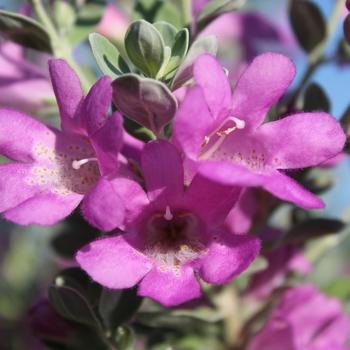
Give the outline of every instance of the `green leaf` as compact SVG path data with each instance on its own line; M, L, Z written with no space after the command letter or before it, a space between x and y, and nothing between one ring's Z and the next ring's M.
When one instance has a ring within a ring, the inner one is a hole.
M165 46L167 46L170 48L173 46L177 32L177 29L171 24L164 21L160 21L153 24L162 36Z
M299 43L304 50L308 53L312 51L325 39L326 35L326 25L322 14L318 6L312 2L308 0L292 0L290 3L290 19L293 30L296 37Z
M89 326L97 327L98 321L86 299L81 296L77 291L69 287L59 286L51 286L48 293L50 302L58 313L64 318L82 324Z
M96 61L103 74L108 75L114 79L123 74L122 70L118 66L118 60L120 56L118 49L105 37L97 33L91 33L89 36L89 40L92 51Z
M283 243L290 243L297 244L305 242L308 240L322 237L326 235L339 233L345 226L343 222L337 219L319 218L312 218L304 221L296 225L287 232L283 239Z
M143 20L139 20L132 23L129 27L125 36L125 48L129 58L132 63L149 77L156 77L156 76L164 61L165 51L163 39L157 29L151 24Z
M188 29L184 28L177 33L174 44L171 51L171 56L165 68L163 76L165 80L171 79L175 74L177 69L182 62L187 52L189 43L189 34Z
M215 36L211 35L211 36L202 37L196 40L191 46L184 60L177 71L172 84L172 89L174 90L180 87L189 80L192 76L192 66L197 57L199 57L201 54L208 53L216 55L218 47L217 40Z
M165 84L153 79L143 78L135 74L126 74L116 79L113 83L114 102L118 109L124 114L138 123L153 131L157 135L161 132L162 128L171 121L174 116L177 109L177 101Z
M14 13L6 11L0 10L0 35L9 40L13 41L18 44L25 47L45 52L52 53L52 48L50 38L48 34L42 25L31 18Z
M196 21L196 29L198 33L201 30L208 24L216 18L221 15L225 13L237 10L245 4L246 0L211 0L207 4L201 11L198 15Z
M122 325L131 319L139 308L142 302L143 298L137 295L137 290L134 288L130 289L126 289L121 291L115 291L104 289L101 295L99 306L99 312L104 320L106 325L111 329L116 329L117 327Z
M204 327L208 326L209 323L205 321L190 315L176 315L170 311L163 311L159 312L138 312L135 318L136 322L148 327L161 328L173 329L182 331L184 328L188 331L203 330Z
M313 83L311 83L307 88L305 92L304 99L304 104L303 111L308 112L318 111L322 111L329 112L330 110L330 102L326 94L319 84Z
M113 342L119 350L133 350L135 349L134 345L135 339L135 334L132 328L128 326L124 326L122 327L118 327L115 333L112 340Z
M92 300L98 299L100 287L96 284L91 284L91 289L89 285L89 279L82 271L77 268L72 268L64 271L56 277L55 284L49 288L48 295L50 302L57 312L64 318L87 326L91 326L99 329L101 326L97 316L93 310L93 304Z

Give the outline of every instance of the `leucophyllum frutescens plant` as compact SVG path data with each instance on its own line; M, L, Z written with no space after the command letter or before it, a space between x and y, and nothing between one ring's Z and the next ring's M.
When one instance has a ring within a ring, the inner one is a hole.
M297 88L291 95L288 90L297 70L292 60L283 54L271 52L262 53L229 74L217 57L217 38L200 34L212 22L210 31L223 30L220 20L227 21L226 13L239 9L243 1L193 1L192 14L186 1L156 2L149 8L142 1L133 10L149 19L128 20L125 14L121 17L124 23L130 21L123 40L113 43L99 33L89 33L89 40L93 55L103 76L92 84L67 50L78 33L84 16L95 11L102 4L74 4L63 1L54 1L55 15L50 17L41 1L31 1L37 21L3 11L0 16L9 38L21 44L21 37L11 29L11 20L24 28L29 26L40 41L28 46L49 51L54 57L48 60L49 74L60 118L60 129L21 112L7 108L0 109L0 154L8 160L0 166L0 209L5 219L20 225L52 225L65 221L65 226L53 241L53 246L70 266L57 275L48 292L48 297L37 302L29 312L29 321L35 335L52 349L163 349L166 344L175 349L198 349L185 344L188 338L201 345L201 335L207 342L212 333L209 348L314 350L345 349L350 322L338 303L308 285L285 291L292 276L309 274L312 267L303 254L307 239L343 229L342 223L334 219L311 218L306 210L324 208L324 202L315 193L318 187L309 180L310 168L332 166L340 156L347 138L340 124L328 111L300 109L300 92ZM160 16L169 6L175 12L182 10L184 28L179 29ZM283 230L275 228L269 217L280 208L286 208L289 218ZM325 307L324 312L313 314L306 328L299 326L310 309L319 304ZM304 6L317 22L319 14L308 2ZM295 3L290 11L293 23L300 8ZM71 16L69 25L59 13Z

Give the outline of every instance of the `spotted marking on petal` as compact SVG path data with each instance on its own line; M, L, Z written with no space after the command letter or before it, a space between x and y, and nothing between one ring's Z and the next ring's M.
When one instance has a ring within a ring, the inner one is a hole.
M100 176L98 165L95 161L88 162L80 166L79 169L74 169L72 163L78 159L95 157L94 149L87 143L64 145L61 150L56 150L40 143L35 144L33 151L39 162L32 168L31 175L26 178L26 182L30 185L39 186L45 191L52 192L56 194L65 196L74 193L84 194L92 188Z

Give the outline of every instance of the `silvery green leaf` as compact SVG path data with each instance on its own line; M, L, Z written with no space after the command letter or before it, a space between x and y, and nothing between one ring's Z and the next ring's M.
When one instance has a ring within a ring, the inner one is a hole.
M143 20L137 20L130 25L125 37L125 48L131 62L145 74L150 77L155 77L160 69L164 61L164 42L158 30L151 24Z
M201 11L198 15L196 21L196 28L197 32L201 30L209 23L219 16L225 13L237 10L245 4L246 0L210 0L207 4Z
M171 24L164 21L160 21L153 24L157 29L161 35L163 39L165 46L167 46L170 48L173 46L177 32L178 31L175 26Z
M189 80L192 76L192 67L194 62L201 54L208 53L216 55L218 47L217 40L215 36L211 35L212 36L202 37L198 39L193 43L189 49L187 54L184 60L180 66L176 74L172 84L172 89L174 90L180 87Z
M138 123L153 131L158 136L163 127L171 121L174 116L177 109L177 101L165 84L156 80L148 78L143 78L135 74L126 74L116 79L113 83L113 102L121 112Z
M0 10L0 34L7 39L13 41L18 44L25 47L45 52L52 53L51 41L49 36L45 29L41 24L34 20L30 18L16 13Z
M92 51L96 61L103 74L108 75L114 79L119 76L124 73L119 69L118 64L118 60L120 56L118 49L105 37L97 33L91 33L89 36L89 40Z
M189 43L189 34L188 29L184 28L177 33L174 44L173 44L171 52L171 56L167 64L163 75L165 80L171 79L175 74L177 69L180 65L184 58L187 52Z

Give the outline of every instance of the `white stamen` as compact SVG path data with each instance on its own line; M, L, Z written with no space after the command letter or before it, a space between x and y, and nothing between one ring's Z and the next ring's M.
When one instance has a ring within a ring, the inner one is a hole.
M73 160L72 163L72 168L76 170L79 170L81 166L89 162L90 161L97 161L97 158L88 158L84 159L78 160Z
M173 219L173 214L172 214L169 206L166 206L165 215L164 213L164 218L169 221Z
M210 134L206 136L205 137L203 142L202 147L206 146L209 142L210 138L215 134L219 137L210 148L203 153L201 154L200 158L202 159L206 159L211 157L217 150L222 144L224 141L226 136L227 136L237 129L243 129L245 126L245 121L233 116L230 116L222 122L220 126L217 128ZM218 131L229 121L233 121L236 125L232 127L230 127L222 131Z
M229 118L232 119L236 124L237 129L243 129L245 126L245 121L233 116Z

